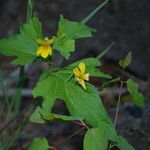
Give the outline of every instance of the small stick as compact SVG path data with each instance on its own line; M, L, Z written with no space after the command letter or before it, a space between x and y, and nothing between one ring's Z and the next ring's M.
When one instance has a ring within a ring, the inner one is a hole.
M124 74L124 70L123 70L120 84L120 90L118 98L117 106L116 111L114 122L114 126L116 126L118 116L120 104L121 100L122 92L124 81L123 82Z

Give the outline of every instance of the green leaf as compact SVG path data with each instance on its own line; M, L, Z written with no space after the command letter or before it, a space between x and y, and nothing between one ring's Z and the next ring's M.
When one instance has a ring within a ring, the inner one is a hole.
M78 116L85 119L86 122L92 126L95 127L99 126L102 120L107 122L111 122L108 116L102 103L98 93L94 87L90 84L87 83L87 89L86 91L82 89L82 87L75 82L75 79L72 79L68 80L68 77L71 75L68 73L54 72L56 73L49 73L49 76L45 75L41 75L45 77L45 78L40 79L35 88L33 92L34 97L42 96L43 100L42 109L47 112L50 112L53 106L56 99L59 98L65 101L66 104L68 109L71 116Z
M46 111L40 107L38 106L32 114L31 113L30 120L31 122L38 123L42 124L46 122L45 121L55 120L58 121L63 122L70 121L74 121L72 120L77 121L82 121L83 119L83 118L76 116L71 116L61 115L53 113L50 113Z
M88 125L89 124L93 127L99 127L101 123L101 121L110 122L109 118L107 114L100 98L98 93L94 87L91 84L87 83L86 82L87 88L87 90L86 91L76 83L74 79L73 79L68 82L67 82L65 91L66 91L67 98L65 101L71 115L75 115L83 117L86 121Z
M49 74L49 76L47 76L48 72L44 72L41 79L39 81L34 89L32 93L34 97L42 96L44 99L43 103L42 104L42 108L47 112L51 111L52 108L56 99L57 98L61 98L63 97L64 99L65 94L64 90L63 90L65 86L65 82L64 81L61 77L54 74Z
M117 133L114 127L113 123L110 123L102 121L99 127L101 130L105 131L105 134L109 140L113 141L117 141L118 135L117 137Z
M42 37L42 27L41 23L37 17L35 17L31 19L29 24L23 24L20 28L21 35L25 38L32 40L34 43L37 39L41 39Z
M59 51L61 55L65 57L67 60L69 58L71 51L72 53L75 49L75 41L71 39L63 39L55 37L53 39L54 41L53 48Z
M89 75L93 77L98 77L107 79L111 79L112 77L110 75L106 74L98 69L99 68L87 67L87 72L91 74Z
M37 39L42 37L42 29L41 24L38 19L38 18L34 17L36 18L32 18L29 24L25 24L21 26L20 31L22 33L11 37L7 39L4 39L0 40L0 53L7 56L13 56L18 57L11 63L15 64L19 64L23 65L29 63L31 63L36 57L36 53L38 46L36 42L36 38Z
M82 121L83 119L83 118L76 116L70 116L62 115L51 113L44 112L43 110L39 113L41 113L43 119L47 121L52 120L60 121L60 122L75 121Z
M70 66L75 67L79 65L82 61L84 63L89 67L97 67L101 66L101 64L99 60L95 58L90 58L92 57L83 59L80 60L75 62L68 66Z
M85 133L84 142L84 150L107 150L108 144L108 139L105 133L105 131L100 128L95 128L88 130L86 134Z
M123 137L122 136L118 136L118 142L117 140L118 144L117 145L120 150L135 150L133 146L129 144L127 140Z
M48 150L49 148L50 147L46 138L34 138L34 139L28 149L29 150Z
M119 61L120 68L121 67L124 69L128 66L130 65L132 58L132 53L130 51L125 58Z
M31 115L30 117L30 121L35 123L44 124L45 122L42 118L40 112L42 109L38 106L35 110Z
M61 55L65 57L67 59L68 59L72 51L73 52L75 49L75 39L87 37L91 37L92 31L94 31L94 30L88 27L82 23L74 22L68 20L63 18L63 16L61 16L60 19L58 27L57 36L52 38L54 39L54 41L53 45L53 49L55 49L59 51Z
M82 23L81 23L70 21L66 19L62 16L60 16L60 20L59 22L57 36L60 37L64 37L68 39L74 39L87 37L91 37L92 35L92 31L96 31L92 29Z
M131 79L130 79L125 83L127 84L127 88L133 99L133 102L139 107L143 107L144 105L144 98L143 94L139 92L139 85Z

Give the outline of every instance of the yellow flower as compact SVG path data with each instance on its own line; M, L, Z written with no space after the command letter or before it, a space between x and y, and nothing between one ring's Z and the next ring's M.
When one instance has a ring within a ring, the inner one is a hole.
M75 74L75 79L78 83L79 84L83 87L84 90L86 90L86 88L85 81L89 81L89 73L85 73L86 66L85 65L82 61L77 68L76 66L76 68L73 70L74 76Z
M41 57L46 58L50 55L52 55L52 49L50 45L51 44L53 43L53 39L51 39L45 38L44 40L40 39L36 39L38 40L36 42L40 45L42 45L37 49L37 53L36 51L37 55L41 55Z

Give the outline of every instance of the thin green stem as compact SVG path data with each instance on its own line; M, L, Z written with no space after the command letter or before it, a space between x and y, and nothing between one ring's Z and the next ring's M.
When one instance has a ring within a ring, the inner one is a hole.
M106 5L109 1L110 0L106 0L97 7L86 17L81 21L83 24L86 24L94 15Z
M25 73L24 66L20 66L19 78L16 90L14 98L14 104L15 112L18 113L20 108L21 102L22 91L25 77Z
M27 10L27 14L26 18L27 24L29 22L33 15L33 12L34 0L28 0Z
M115 45L115 42L113 42L105 49L103 49L105 50L96 57L97 59L101 59L111 48Z
M20 66L19 78L17 87L14 98L14 104L15 112L18 113L20 109L21 102L21 98L23 86L25 77L25 73L24 66ZM26 22L29 23L31 18L32 18L33 14L33 10L34 0L28 0L27 9Z

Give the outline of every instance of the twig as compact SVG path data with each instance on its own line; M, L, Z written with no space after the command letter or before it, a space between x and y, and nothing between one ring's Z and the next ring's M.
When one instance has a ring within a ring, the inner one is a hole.
M123 70L121 79L120 84L120 90L118 98L117 106L116 111L114 122L114 126L116 126L118 116L120 103L121 102L121 98L122 92L124 81L123 82L124 74L124 70Z
M56 148L59 143L59 145L67 141L73 137L74 136L78 134L85 129L87 129L86 125L85 127L84 125L83 127L73 133L69 136L64 139L57 144L53 146L52 146L54 150L57 150L57 148Z
M81 128L66 138L65 141L69 140L71 138L79 133L83 130L87 128L85 127L83 127Z
M75 121L70 121L73 123L86 128L87 129L89 129L89 126L87 125L82 121L80 122L82 123Z
M58 149L54 146L53 146L48 147L52 150L56 150Z

